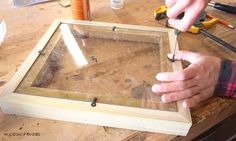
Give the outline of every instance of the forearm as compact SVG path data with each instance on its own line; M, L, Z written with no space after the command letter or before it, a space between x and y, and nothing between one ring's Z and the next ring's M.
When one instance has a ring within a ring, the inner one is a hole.
M231 97L235 99L236 99L236 61L222 60L221 63L221 67L220 69L218 81L216 85L214 95L221 96Z

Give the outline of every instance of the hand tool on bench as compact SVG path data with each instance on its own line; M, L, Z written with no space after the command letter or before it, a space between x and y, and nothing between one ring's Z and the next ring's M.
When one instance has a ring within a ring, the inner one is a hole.
M225 26L229 28L234 29L235 27L235 26L231 24L224 20L220 19L219 18L219 23L220 23ZM207 13L206 17L211 19L215 18L215 17Z
M198 19L196 21L194 25L192 25L188 31L189 32L196 34L197 33L201 33L213 40L219 44L223 46L222 47L226 48L235 53L236 53L236 48L231 45L228 43L217 37L210 33L206 30L204 29L208 29L210 28L215 24L219 22L219 19L217 18L213 18L210 20L206 21L206 13L204 10L200 15Z
M160 6L154 10L154 14L153 12L155 20L157 20L157 21L162 19L165 18L166 18L167 7L164 5L162 5Z
M159 21L160 20L166 18L167 16L166 17L167 7L164 5L162 5L160 6L154 10L154 14L153 12L155 20ZM229 28L234 29L235 27L235 26L231 24L224 20L218 18L219 19L219 23ZM206 16L211 19L215 18L217 18L213 16L209 14L206 15Z
M226 42L215 36L206 31L205 29L207 29L211 27L217 23L219 22L219 18L217 18L213 17L211 20L205 21L206 17L206 13L204 10L200 15L198 19L193 26L192 25L188 31L188 32L198 34L196 33L201 33L218 43L223 46L223 47L228 49L236 53L236 48ZM155 20L160 20L166 17L167 6L161 6L154 10L154 16ZM168 23L167 26L169 27Z
M222 11L224 11L232 14L236 14L236 7L235 7L228 5L215 2L211 1L208 3L208 6L210 6Z

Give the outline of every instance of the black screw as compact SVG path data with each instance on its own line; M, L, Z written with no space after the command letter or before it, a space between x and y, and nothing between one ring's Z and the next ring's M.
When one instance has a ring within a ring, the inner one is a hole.
M172 58L167 57L168 60L172 62L175 62L175 56L174 54Z
M114 26L113 25L112 31L116 31L116 27Z
M92 60L93 60L97 63L98 60L97 59L95 56L91 56Z
M97 98L95 97L94 97L91 104L92 107L95 107L96 105Z
M40 50L37 52L41 55L45 55L45 53L41 50Z
M171 61L174 62L175 62L175 55L174 53Z

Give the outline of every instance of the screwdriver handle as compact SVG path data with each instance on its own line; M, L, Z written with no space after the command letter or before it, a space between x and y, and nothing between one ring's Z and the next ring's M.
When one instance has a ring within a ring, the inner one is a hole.
M206 31L207 30L201 29L200 32L201 33L205 35L211 39L215 41L221 45L225 48L226 48L235 53L236 53L236 48L226 42L215 36Z
M210 2L208 5L213 7L219 10L221 10L232 14L236 14L236 7L234 7L232 6L219 3L215 2L217 3L213 2Z

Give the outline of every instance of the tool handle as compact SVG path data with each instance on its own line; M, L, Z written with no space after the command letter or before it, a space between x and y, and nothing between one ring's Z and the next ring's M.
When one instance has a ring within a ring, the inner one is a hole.
M234 7L232 6L219 3L215 3L214 6L214 8L224 11L229 13L236 14L236 7Z
M218 43L224 47L235 53L236 53L236 48L222 40L215 36L206 31L207 30L201 29L200 32L210 38Z

